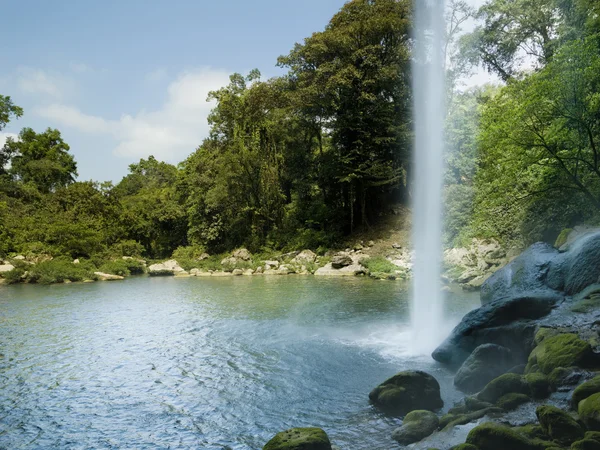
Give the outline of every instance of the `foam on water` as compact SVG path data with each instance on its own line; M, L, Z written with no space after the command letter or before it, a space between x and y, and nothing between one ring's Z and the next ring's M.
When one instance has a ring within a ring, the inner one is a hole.
M443 307L443 295L440 288L441 260L442 204L441 199L442 187L444 136L443 132L445 87L443 63L444 7L443 0L420 0L415 3L415 28L416 50L413 66L413 80L415 127L415 159L413 207L413 239L415 251L413 290L411 309L412 335L412 352L428 355L444 338L444 329L442 325Z

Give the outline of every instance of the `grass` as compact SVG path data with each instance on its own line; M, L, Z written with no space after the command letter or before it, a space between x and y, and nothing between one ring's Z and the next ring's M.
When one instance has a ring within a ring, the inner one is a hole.
M391 274L395 273L398 269L398 267L385 258L381 256L376 256L369 258L365 258L361 260L361 264L368 269L370 273L385 274Z

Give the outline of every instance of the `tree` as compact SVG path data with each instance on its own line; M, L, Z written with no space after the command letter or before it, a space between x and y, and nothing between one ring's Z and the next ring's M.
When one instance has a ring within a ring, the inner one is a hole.
M22 116L23 112L22 108L17 106L12 102L11 97L7 96L0 95L0 131L5 128L12 118L18 118Z
M58 130L49 128L44 132L38 134L30 128L25 128L20 132L18 140L9 138L0 153L0 161L6 163L10 162L10 167L7 171L9 175L26 184L30 183L43 193L49 193L57 188L66 186L73 182L77 175L76 164L72 155L68 153L70 148L63 140Z

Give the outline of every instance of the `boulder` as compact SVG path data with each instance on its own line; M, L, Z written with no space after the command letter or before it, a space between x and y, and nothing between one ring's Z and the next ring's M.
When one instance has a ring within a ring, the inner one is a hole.
M151 276L173 276L179 273L186 271L180 266L176 260L169 260L162 263L152 265L148 267L148 274Z
M510 349L494 344L484 344L477 347L465 361L454 378L454 385L460 390L464 392L471 393L480 391L488 382L508 371L514 364L512 353Z
M280 264L279 261L275 260L269 260L265 261L265 270L277 269L278 268Z
M568 368L558 367L551 372L548 377L553 390L564 390L562 389L571 390L572 386L576 386L581 384L583 380L591 378L592 374L588 371L577 367L570 367ZM598 390L593 392L600 392L600 387ZM577 404L573 405L576 410Z
M8 263L6 264L4 264L0 265L0 273L4 273L9 272L15 269L15 268L12 264Z
M344 267L349 266L353 264L353 260L352 259L349 255L341 253L334 255L331 261L331 266L335 269L340 269Z
M600 393L596 393L579 402L578 409L579 418L590 431L600 431Z
M392 434L392 438L402 445L408 445L417 442L430 435L437 430L439 424L439 420L436 414L432 412L424 410L416 410L407 414L404 419L401 427L397 428Z
M242 261L249 261L252 259L252 255L247 249L243 248L235 250L232 254L232 257Z
M529 248L503 268L497 271L482 285L480 297L483 305L501 298L511 298L534 292L547 293L552 290L547 283L547 278L551 261L560 255L558 250L548 244L542 243L536 243ZM560 282L555 282L555 286L560 286Z
M387 412L395 415L402 416L414 410L424 410L435 411L443 407L443 402L440 395L440 386L436 379L427 373L420 371L407 371L401 372L385 381L369 393L369 400L376 406Z
M293 258L291 262L295 264L306 264L315 262L317 255L313 252L310 250L302 250L297 256Z
M548 377L543 374L539 373L531 373L524 376L525 381L529 387L529 394L532 398L537 399L545 399L550 395L551 391L551 385Z
M516 393L509 393L499 398L496 404L497 407L502 409L506 411L511 411L517 408L521 405L527 403L531 401L530 397L524 394Z
M124 277L116 275L104 273L102 272L94 272L94 274L98 279L100 281L113 281L124 280Z
M263 450L331 450L332 448L330 441L326 433L321 428L293 428L275 435L263 448Z
M567 413L556 407L548 405L540 406L536 409L536 415L540 424L546 433L556 442L563 446L571 445L569 444L584 437L584 431L580 425Z
M600 231L583 236L574 242L566 253L563 261L557 262L557 264L561 264L561 270L564 274L564 291L569 295L574 295L582 291L588 286L598 282L600 271Z
M506 426L494 423L486 423L479 425L469 432L466 443L473 445L479 450L540 450L540 446L533 443L534 442L521 434Z
M523 376L516 374L508 373L498 377L490 382L486 386L477 396L479 400L490 403L496 403L499 399L507 394L514 393L529 395L530 389L526 381Z
M240 276L244 275L244 271L240 269L235 269L232 271L232 275L235 276Z
M581 339L575 334L562 334L544 339L531 353L528 360L528 368L537 365L542 372L546 374L550 373L555 369L560 367L583 366L588 365L593 357L593 352L589 343Z
M585 439L580 440L573 443L570 448L572 450L600 450L600 442L596 441L597 440L589 439L585 438Z
M571 400L571 404L572 408L576 409L581 401L587 398L596 393L600 393L600 376L596 376L596 377L590 380L585 382L577 387L573 392Z
M322 267L316 270L314 274L316 276L352 276L361 275L366 273L366 269L362 265L358 264L354 264L338 269L333 268L332 263L329 263Z
M432 353L434 359L440 362L458 367L465 361L475 348L481 345L491 343L505 347L511 350L515 361L525 361L534 346L533 341L535 331L537 327L536 320L546 316L565 298L558 295L530 295L496 300L468 313L451 333L449 337Z

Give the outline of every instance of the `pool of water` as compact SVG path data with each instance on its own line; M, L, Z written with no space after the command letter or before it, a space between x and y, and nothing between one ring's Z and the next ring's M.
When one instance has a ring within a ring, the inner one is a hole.
M27 285L0 287L0 449L260 449L276 432L298 426L319 426L326 430L333 442L345 450L389 449L397 446L390 433L399 420L381 414L368 404L368 392L397 371L416 368L428 371L439 379L448 408L456 397L450 374L430 358L411 354L407 285L397 282L380 282L367 279L324 279L307 276L277 277L193 278L130 278L123 282L42 286ZM446 311L447 327L457 323L461 316L478 304L478 294L449 293Z

